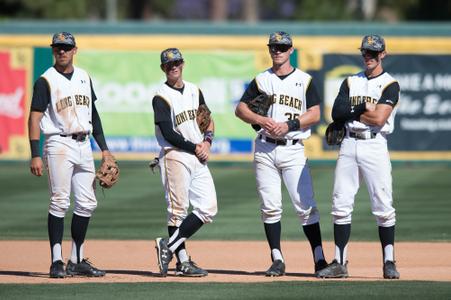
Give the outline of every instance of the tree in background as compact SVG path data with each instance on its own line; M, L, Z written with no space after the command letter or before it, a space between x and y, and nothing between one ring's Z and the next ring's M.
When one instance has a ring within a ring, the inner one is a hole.
M96 1L82 0L0 0L0 19L39 19L80 20L84 19L93 20L106 20L110 21L127 20L207 20L219 22L238 20L250 22L265 21L359 21L451 21L451 0L399 0L395 1L387 0L246 0L100 0Z

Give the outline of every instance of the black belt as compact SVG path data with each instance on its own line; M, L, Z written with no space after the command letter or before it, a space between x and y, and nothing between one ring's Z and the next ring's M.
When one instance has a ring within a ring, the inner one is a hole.
M377 133L373 132L370 132L368 136L367 132L349 132L349 137L355 138L356 139L360 139L364 140L369 139L374 139L376 137Z
M284 145L284 146L288 144L288 141L292 141L291 145L295 145L299 140L299 139L290 140L284 139L274 139L263 135L259 135L259 138L266 141L267 142L272 143L278 145Z
M76 133L72 134L60 134L61 137L70 137L75 140L78 141L85 141L87 137L90 134L86 133Z

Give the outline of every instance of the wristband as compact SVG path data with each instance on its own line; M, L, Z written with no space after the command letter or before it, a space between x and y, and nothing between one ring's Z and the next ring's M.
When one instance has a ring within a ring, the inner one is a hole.
M296 130L300 129L300 122L298 118L295 118L297 119L287 121L288 128L290 132L293 131L298 131Z
M41 156L40 155L40 141L38 140L30 140L30 142L31 154L32 158Z
M206 131L204 134L204 141L206 141L210 143L211 146L214 137L214 133L211 131Z

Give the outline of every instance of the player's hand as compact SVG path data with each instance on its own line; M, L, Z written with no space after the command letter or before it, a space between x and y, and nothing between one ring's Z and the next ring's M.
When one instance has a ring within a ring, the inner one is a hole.
M262 116L259 120L258 125L259 125L268 132L272 132L277 125L277 124L272 118L268 117L264 117Z
M199 160L200 161L203 163L207 162L209 157L210 149L210 143L209 143L205 141L201 143L196 145L195 153Z
M374 112L376 108L376 104L371 103L367 102L365 104L365 108L366 110L372 112L373 110Z
M30 166L30 170L33 175L38 176L42 176L43 174L43 163L41 157L38 156L31 159Z
M273 136L278 137L281 137L285 135L289 131L288 124L285 122L278 122L275 127L274 127L272 131L268 132Z

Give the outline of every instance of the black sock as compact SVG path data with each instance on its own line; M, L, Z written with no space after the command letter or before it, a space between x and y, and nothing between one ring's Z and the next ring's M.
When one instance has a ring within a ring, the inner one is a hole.
M381 242L383 257L383 261L385 261L385 252L384 250L387 245L393 245L394 247L395 231L395 227L394 225L390 227L383 227L379 226L378 228L380 241Z
M185 242L183 242L175 251L176 257L178 262L180 263L179 257L178 256L178 252L186 248L185 246ZM169 236L170 238L178 228L179 227L173 226L168 226L168 230Z
M62 246L62 242L64 230L64 217L62 218L56 217L49 213L48 216L48 233L50 244L51 249L52 261L54 256L53 251L53 246L58 243Z
M303 230L305 234L309 241L312 251L314 259L315 261L315 248L319 246L322 248L322 240L321 235L320 226L319 222L312 224L303 226ZM324 257L324 253L322 253L323 258Z
M80 249L84 242L89 223L90 217L84 217L73 214L73 216L71 226L71 230L72 238L76 245L77 261L77 263L80 263L81 259L80 258Z
M177 237L170 243L169 242L168 247L170 247L181 238L185 238L187 239L190 237L200 229L204 223L193 213L191 213L184 219L179 228L179 232Z
M334 235L335 245L339 248L340 252L340 260L343 265L346 263L343 259L343 253L346 246L349 240L351 231L351 224L346 224L342 225L334 224Z
M266 223L264 223L264 227L266 236L270 249L278 249L281 253L281 246L280 242L281 238L281 223L279 220L278 222L270 224ZM273 261L272 255L271 253L271 258Z

